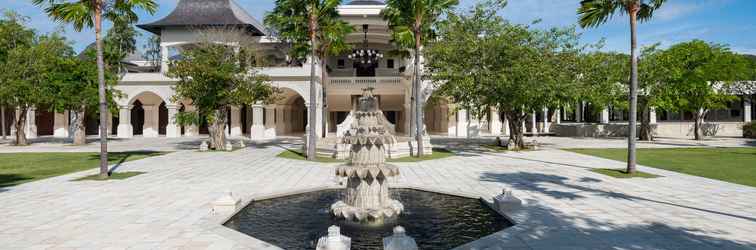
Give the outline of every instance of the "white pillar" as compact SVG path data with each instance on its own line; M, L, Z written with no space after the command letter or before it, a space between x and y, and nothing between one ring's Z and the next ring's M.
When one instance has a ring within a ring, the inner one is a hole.
M650 124L657 124L657 116L655 107L650 107L649 112Z
M503 135L510 135L509 121L505 115L502 120L503 120L502 123L503 131Z
M559 107L555 112L555 117L556 121L555 119L556 124L561 124L562 118L562 116L561 116L563 108L561 107Z
M547 108L543 108L543 133L549 133L550 130L549 125L550 127L548 112L549 114L549 109Z
M534 110L531 114L531 130L532 134L537 135L538 133L537 122L536 117L536 113Z
M467 111L463 109L461 109L457 111L456 137L467 137L468 122L468 118Z
M54 128L53 137L58 138L66 138L69 136L68 129L69 131L69 126L68 119L69 111L65 111L62 113L55 113L54 116Z
M131 105L123 105L119 107L119 124L117 130L117 138L129 138L133 137L133 128L131 124L131 109L134 107Z
M233 106L229 108L231 113L230 118L230 122L231 126L230 131L230 136L241 136L242 134L241 111L240 107L237 106Z
M746 122L751 122L752 120L752 103L750 97L751 96L744 96L743 107L743 121Z
M609 109L608 107L604 107L601 111L600 116L600 123L603 124L607 124L610 122L609 115Z
M144 112L143 138L144 137L159 137L159 132L158 128L159 124L159 114L157 105L142 105Z
M490 113L490 117L491 121L489 125L490 129L489 129L492 136L497 136L501 135L502 127L501 119L499 113L500 112L496 109L491 109Z
M184 136L198 136L199 134L199 125L197 124L193 124L185 126L184 131ZM184 108L185 108L184 112L196 112L196 108L194 106L190 105L185 105Z
M181 133L180 128L177 124L176 119L176 117L179 111L180 107L179 105L166 105L166 107L168 111L168 122L166 126L166 137L171 138L181 137Z
M457 117L456 112L455 114L449 115L447 115L447 136L451 137L455 137L457 133Z
M252 119L252 124L250 128L250 138L253 140L261 140L265 139L265 127L263 123L263 110L264 106L261 104L256 104L252 105L251 104L253 118Z
M36 120L36 108L34 107L30 107L27 112L27 120L25 129L26 137L29 139L37 138L38 137L37 133Z
M276 117L276 110L277 110L275 105L270 105L265 107L265 113L264 111L265 118L264 122L265 128L264 137L267 139L272 139L276 137L277 136L276 131L276 125L275 121Z
M169 53L168 46L161 46L161 68L161 73L167 73L169 69L168 63L169 61Z

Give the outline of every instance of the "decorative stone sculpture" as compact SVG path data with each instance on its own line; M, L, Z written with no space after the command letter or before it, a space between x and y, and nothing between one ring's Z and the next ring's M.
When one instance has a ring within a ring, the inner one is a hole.
M406 235L406 232L404 228L400 226L398 226L393 229L393 235L383 238L384 250L418 250L417 242L411 237Z
M214 213L218 213L225 214L235 212L239 208L242 200L233 196L232 192L228 191L225 194L213 202L213 206L212 211Z
M362 223L375 223L380 224L383 220L393 218L402 212L404 208L399 201L391 199L388 186L388 178L400 175L397 167L385 164L385 150L384 145L396 141L394 137L385 130L385 124L381 123L378 116L383 114L378 107L378 102L372 93L372 89L368 88L363 92L363 96L359 98L354 114L357 122L353 124L351 129L344 134L343 143L351 145L349 162L345 165L337 166L336 175L347 179L345 199L334 203L331 207L331 211L335 216Z
M246 146L244 142L244 140L239 140L239 147L242 148L246 148Z
M507 143L506 148L507 146L507 150L515 150L516 146L514 140L510 138Z
M226 143L225 148L226 151L233 151L233 146L230 141Z
M351 238L344 236L340 234L340 228L334 225L328 228L328 235L323 237L319 238L316 248L316 250L349 250L351 246Z
M538 150L539 145L537 141L537 140L534 139L532 142L532 149L534 150Z
M209 149L208 143L207 142L203 140L200 145L200 149L198 149L202 152L208 151Z
M510 190L503 189L501 194L494 197L493 200L494 209L500 213L505 214L513 212L520 208L522 205L522 201L518 198L514 196Z

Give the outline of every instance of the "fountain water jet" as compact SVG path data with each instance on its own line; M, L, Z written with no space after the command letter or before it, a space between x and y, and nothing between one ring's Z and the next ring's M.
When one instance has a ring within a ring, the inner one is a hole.
M341 218L362 223L381 223L385 220L394 218L400 214L404 208L400 202L391 198L388 186L388 178L398 176L399 172L397 167L385 164L385 145L396 142L395 137L386 130L387 124L383 124L384 119L379 119L383 114L379 107L378 99L372 94L372 88L366 88L356 104L353 111L355 121L350 130L346 132L343 138L343 143L351 145L349 161L346 165L339 166L336 170L336 176L347 178L346 193L344 200L338 201L331 206L331 210L334 215Z

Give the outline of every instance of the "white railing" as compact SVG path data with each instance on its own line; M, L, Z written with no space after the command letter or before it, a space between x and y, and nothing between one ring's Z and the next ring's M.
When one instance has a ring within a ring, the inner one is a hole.
M401 77L329 77L329 85L335 86L352 87L368 87L391 86L401 86Z

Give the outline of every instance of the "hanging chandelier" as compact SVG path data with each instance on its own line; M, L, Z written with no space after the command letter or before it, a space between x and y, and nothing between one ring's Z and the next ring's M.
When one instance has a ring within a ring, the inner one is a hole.
M364 36L363 45L363 49L354 50L352 54L348 55L348 58L362 64L371 64L376 63L385 56L377 50L368 49L368 36L367 38L368 30L368 25L364 23L363 28Z

